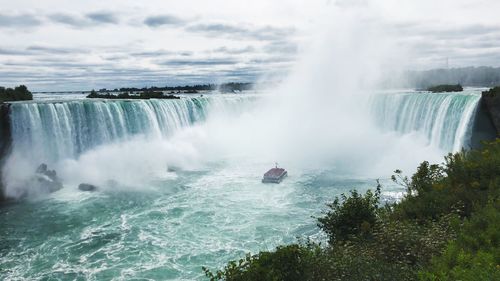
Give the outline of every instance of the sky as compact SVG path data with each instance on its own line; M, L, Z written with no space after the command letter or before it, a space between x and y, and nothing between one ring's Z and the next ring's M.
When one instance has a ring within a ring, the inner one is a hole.
M413 69L445 68L447 60L450 67L478 66L500 66L500 0L306 0L225 0L198 1L194 0L146 0L142 1L122 0L15 0L0 0L0 85L9 86L24 84L34 91L68 90L83 90L129 86L176 85L233 82L251 82L260 79L280 79L294 66L312 39L317 32L342 23L331 16L331 10L359 13L359 20L368 26L375 25L407 50L407 65Z

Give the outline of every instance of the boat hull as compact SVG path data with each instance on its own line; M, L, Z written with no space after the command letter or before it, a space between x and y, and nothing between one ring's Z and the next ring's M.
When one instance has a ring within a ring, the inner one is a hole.
M286 177L287 177L287 173L286 171L284 172L278 176L264 176L262 180L262 183L281 183L282 180Z

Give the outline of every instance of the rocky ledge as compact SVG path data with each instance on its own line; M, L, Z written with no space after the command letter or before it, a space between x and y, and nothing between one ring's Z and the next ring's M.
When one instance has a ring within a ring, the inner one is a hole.
M482 92L482 101L484 108L486 111L488 116L492 122L496 130L497 137L500 137L500 85L499 87L495 87L487 91Z

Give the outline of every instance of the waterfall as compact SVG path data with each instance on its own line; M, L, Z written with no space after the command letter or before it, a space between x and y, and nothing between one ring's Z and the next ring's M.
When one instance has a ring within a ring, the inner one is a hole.
M423 134L427 139L430 145L441 148L445 151L458 151L463 147L468 148L470 139L472 120L480 98L480 94L473 92L455 93L402 92L398 93L386 93L374 96L371 100L371 112L376 124L386 131L394 131L403 134L415 132Z
M175 100L80 100L57 102L34 102L12 103L10 116L13 147L13 152L33 160L36 163L52 163L61 159L76 158L82 153L100 145L122 140L126 140L137 135L143 135L149 138L159 138L168 137L181 128L205 120L210 111L233 110L238 110L249 97L239 96L224 97L219 95L210 97L185 97Z
M175 100L81 100L50 102L32 102L12 103L10 108L11 132L14 152L37 163L44 162L49 163L68 158L76 158L83 153L99 145L129 139L137 135L141 135L151 138L166 138L181 128L205 120L210 112L233 110L243 111L249 100L258 100L254 95L221 96L187 97ZM371 98L370 109L375 124L385 131L394 131L401 134L416 132L423 134L427 139L430 145L438 147L446 151L455 151L468 146L470 138L470 129L475 110L480 99L480 95L474 92L454 93L398 92L375 95Z

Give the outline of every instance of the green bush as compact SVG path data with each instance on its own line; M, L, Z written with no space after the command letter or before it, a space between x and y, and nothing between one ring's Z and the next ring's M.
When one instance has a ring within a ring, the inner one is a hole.
M256 255L252 256L248 254L245 258L238 261L231 261L222 271L218 271L214 274L207 269L203 268L207 277L211 280L226 280L230 281L234 280L251 281L251 280L274 281L282 280L297 281L307 280L311 274L316 262L323 259L317 259L318 256L321 256L322 250L318 245L312 244L305 245L295 244L279 247L273 252L263 251Z
M450 243L442 255L433 259L430 269L422 271L420 274L421 280L500 280L500 202L496 200L472 216L463 226L457 240Z
M381 190L379 185L374 193L368 190L364 196L360 194L355 190L351 191L349 197L342 193L341 198L335 198L333 202L327 205L329 209L326 213L324 217L318 218L318 227L328 234L330 245L339 240L346 240L355 236L368 236L375 225L377 220L377 211L379 208L379 202Z
M478 150L464 151L446 156L444 165L431 165L427 162L422 163L415 174L409 179L401 176L401 171L396 171L393 180L407 187L407 194L402 202L394 206L394 213L395 219L414 219L424 222L430 219L435 220L448 213L457 213L464 217L469 217L471 213L485 205L489 198L499 193L500 179L500 138L493 142L484 144L484 149Z

